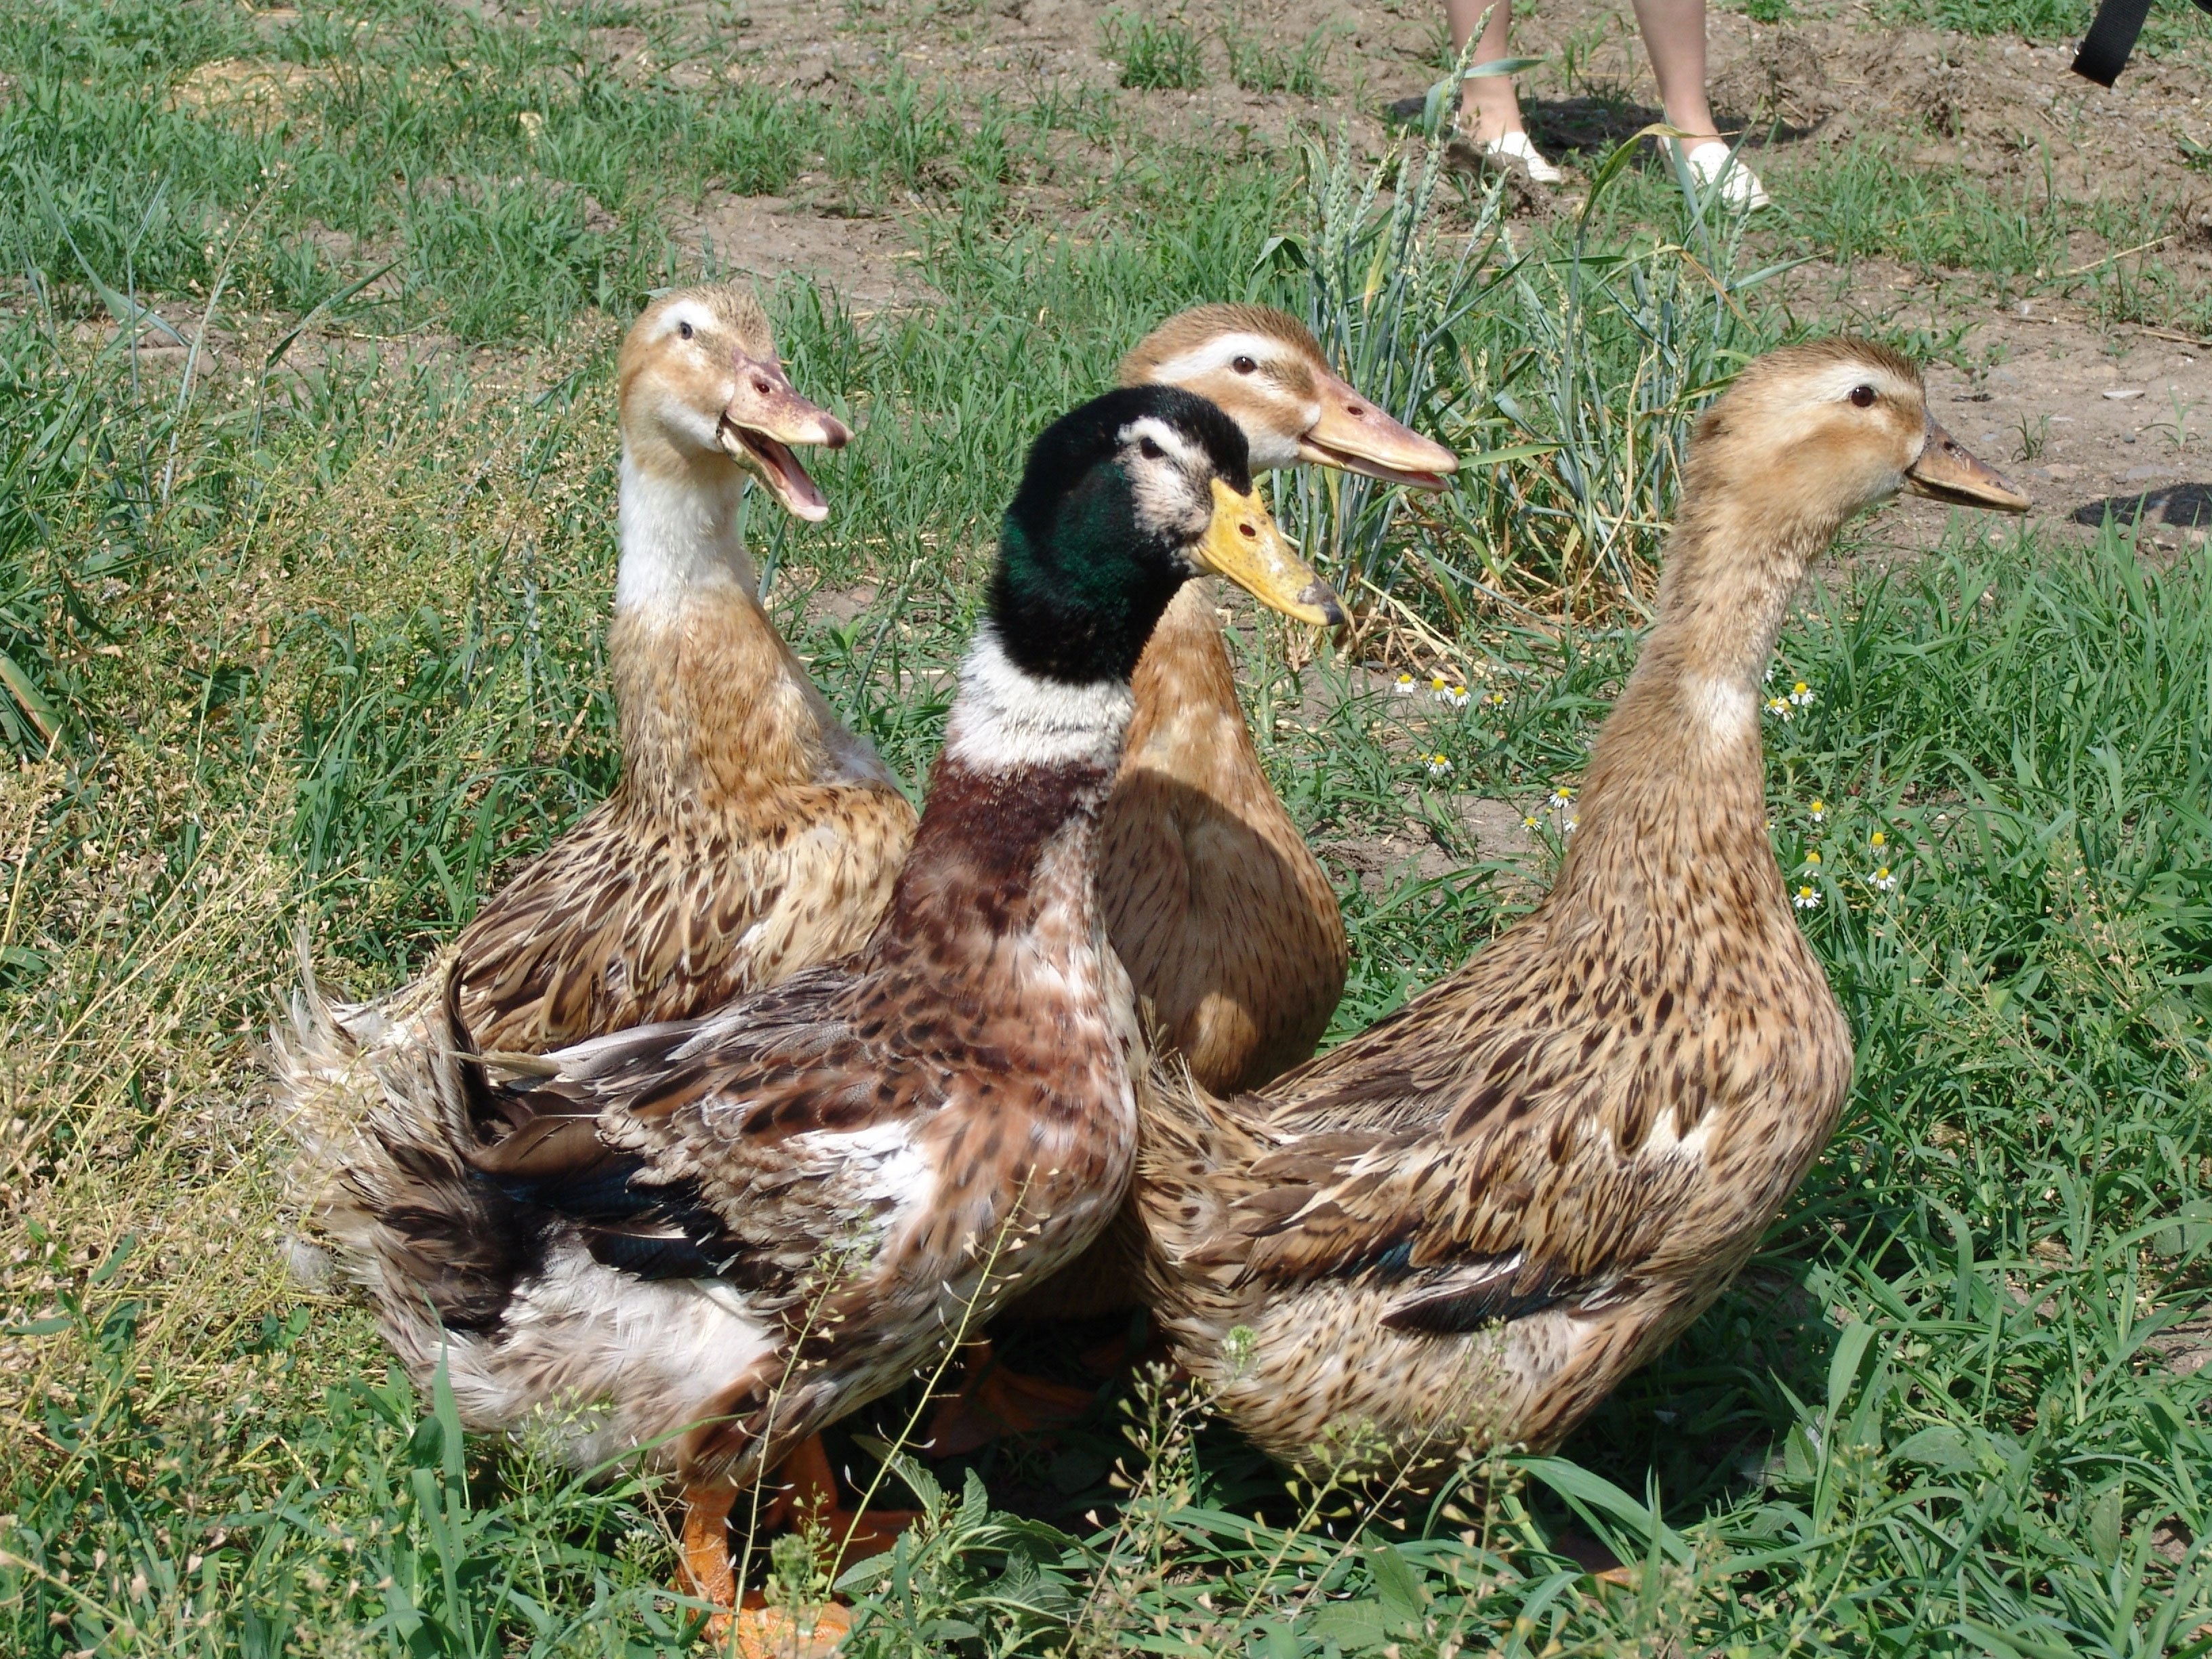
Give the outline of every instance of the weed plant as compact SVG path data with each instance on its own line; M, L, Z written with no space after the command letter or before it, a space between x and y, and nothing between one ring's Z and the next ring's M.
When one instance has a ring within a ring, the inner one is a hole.
M1285 92L1301 98L1325 97L1332 89L1323 78L1332 37L1328 26L1316 28L1294 49L1275 43L1265 25L1241 17L1223 32L1233 83L1245 91L1262 93Z
M1099 24L1104 55L1121 64L1119 83L1124 88L1140 90L1192 90L1202 86L1206 79L1202 46L1198 35L1179 17L1159 18L1116 9L1108 12Z

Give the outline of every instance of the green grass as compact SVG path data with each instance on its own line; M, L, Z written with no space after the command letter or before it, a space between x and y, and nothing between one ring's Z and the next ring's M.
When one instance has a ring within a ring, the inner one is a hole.
M1339 1036L1452 969L1529 903L1527 871L1478 863L1461 809L1474 797L1546 815L1626 670L1686 415L1740 354L1821 325L1779 302L1765 264L1826 244L2018 291L2083 230L2119 246L2172 204L2088 210L1916 167L1895 137L1792 164L1790 214L1750 239L1692 224L1652 174L1610 177L1586 226L1499 240L1479 199L1244 134L1185 148L1106 90L975 99L886 65L834 112L755 82L645 8L550 9L526 27L429 5L309 8L289 23L217 5L0 10L8 310L0 322L0 740L22 764L0 772L0 1651L25 1655L656 1654L683 1639L660 1492L618 1472L583 1481L517 1447L471 1440L394 1376L358 1308L286 1279L279 1145L256 1101L257 1042L292 973L292 927L359 990L395 983L503 867L605 793L617 767L599 641L612 572L612 349L641 288L687 270L672 222L706 182L870 209L917 195L913 266L942 302L856 319L791 283L769 291L794 380L861 426L821 469L831 521L752 525L773 606L835 703L918 788L946 714L934 675L957 659L996 520L1029 437L1176 306L1244 294L1308 305L1360 376L1485 463L1423 512L1280 487L1278 500L1336 571L1364 571L1400 608L1361 647L1394 668L1449 658L1477 694L1462 710L1370 692L1335 653L1294 672L1271 623L1236 635L1262 757L1342 884L1355 955ZM1961 517L1943 553L1808 594L1776 675L1814 698L1767 728L1777 851L1822 897L1803 918L1860 1039L1857 1085L1839 1135L1732 1291L1552 1459L1502 1460L1438 1504L1370 1511L1360 1492L1291 1490L1187 1395L1143 1387L1098 1438L992 1453L973 1481L908 1472L936 1519L848 1585L868 1611L856 1653L2135 1655L2212 1650L2206 1371L2187 1370L2211 1248L2212 564ZM200 65L234 58L317 71L258 115L171 98ZM1449 872L1360 884L1352 854L1380 838L1441 847ZM1627 1590L1595 1584L1567 1552L1577 1534L1650 1569ZM993 1507L1024 1486L1066 1496L1050 1523ZM617 71L602 40L639 28L658 66ZM810 601L866 587L848 623Z
M1100 24L1102 47L1106 56L1121 62L1120 85L1139 90L1191 90L1205 85L1206 73L1200 39L1181 18L1158 19L1115 9L1106 14Z
M1885 5L1881 9L1887 19L1903 24L1983 35L2015 35L2038 41L2073 43L2085 33L2096 8L2086 0L1939 0L1932 6ZM2207 38L2204 16L2191 8L2153 8L2136 49L2150 58L2193 48L2200 49Z

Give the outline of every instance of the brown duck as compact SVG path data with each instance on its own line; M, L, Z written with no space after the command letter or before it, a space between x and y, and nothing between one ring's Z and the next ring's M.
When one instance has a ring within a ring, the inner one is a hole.
M649 1021L686 1017L857 947L872 928L911 836L915 813L872 749L842 724L764 613L737 519L746 480L760 480L789 512L818 521L828 509L788 445L845 443L848 429L795 394L781 368L764 313L744 289L720 287L672 294L647 308L626 339L617 374L623 439L618 511L622 550L607 648L620 726L623 773L611 796L488 899L452 950L460 1010L474 1038L485 1048L538 1051Z
M617 368L622 444L618 507L620 561L607 650L618 714L623 775L611 796L490 896L451 947L415 982L374 1004L325 1005L309 981L276 1056L279 1103L291 1116L340 1134L377 1091L364 1056L447 1040L440 1018L449 972L469 1033L486 1049L536 1051L641 1023L700 1013L804 967L857 949L878 919L915 822L913 810L868 744L842 726L763 612L740 530L739 501L750 483L759 483L783 509L812 521L827 517L825 501L789 446L844 444L848 428L794 392L780 364L765 313L745 289L717 286L672 292L646 308L626 337Z
M1255 1088L1312 1054L1341 997L1349 956L1335 892L1266 778L1237 696L1209 583L1194 583L1173 600L1146 651L1134 679L1137 709L1121 775L1101 829L1101 890L1115 946L1152 1013L1159 1038L1182 1055L1202 1085L1218 1092ZM1310 463L1433 490L1457 465L1450 451L1404 427L1334 374L1310 330L1279 309L1224 303L1197 307L1170 319L1141 342L1120 366L1122 385L1181 385L1220 405L1245 433L1255 471Z
M2020 512L2027 501L1934 423L1916 367L1890 350L1833 339L1781 350L1753 363L1698 422L1652 626L1633 673L1596 740L1577 803L1579 823L1547 900L1465 968L1351 1042L1255 1094L1224 1100L1157 1074L1146 1103L1137 1201L1151 1240L1150 1289L1180 1360L1215 1389L1228 1415L1270 1453L1299 1464L1327 1462L1331 1437L1362 1426L1385 1464L1419 1478L1470 1443L1549 1447L1706 1307L1743 1263L1831 1133L1851 1078L1852 1037L1794 915L1766 832L1759 717L1762 678L1790 596L1847 518L1905 487L1949 501Z

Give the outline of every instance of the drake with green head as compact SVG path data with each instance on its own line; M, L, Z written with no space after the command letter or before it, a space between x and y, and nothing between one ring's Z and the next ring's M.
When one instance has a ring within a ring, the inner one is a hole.
M1003 529L999 559L914 842L882 922L860 952L742 998L706 1019L642 1027L562 1049L525 1083L495 1087L472 1066L455 1089L391 1079L372 1124L329 1175L329 1216L403 1361L423 1387L443 1364L465 1424L485 1431L543 1423L585 1464L641 1447L682 1477L693 1507L684 1554L690 1581L719 1598L731 1589L720 1523L735 1491L822 1425L897 1385L964 1330L978 1329L1018 1283L1046 1275L1087 1246L1120 1203L1135 1158L1136 1121L1127 1057L1139 1038L1129 981L1107 941L1093 888L1093 838L1132 715L1131 674L1155 623L1186 579L1212 570L1292 615L1319 617L1336 602L1281 539L1253 489L1244 437L1213 404L1172 387L1118 390L1066 416L1037 440Z

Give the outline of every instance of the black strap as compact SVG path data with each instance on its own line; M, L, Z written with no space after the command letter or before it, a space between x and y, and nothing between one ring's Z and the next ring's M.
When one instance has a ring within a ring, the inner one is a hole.
M2106 87L2112 88L2127 62L2148 13L2149 0L2102 0L2087 34L2083 38L2072 66L2075 73Z
M2148 15L2150 0L2102 0L2087 33L2083 38L2072 67L2075 73L2110 88L2125 66ZM2200 9L2212 15L2212 0L2194 0Z

